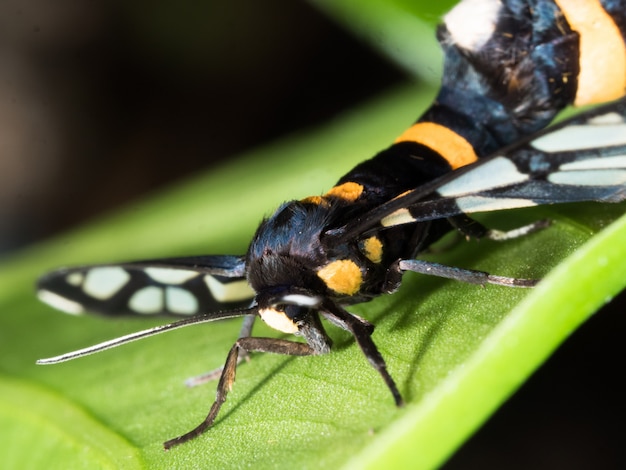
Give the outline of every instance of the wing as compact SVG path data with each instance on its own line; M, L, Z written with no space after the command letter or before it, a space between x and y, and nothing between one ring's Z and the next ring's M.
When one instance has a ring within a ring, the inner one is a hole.
M492 211L547 204L588 201L618 202L626 199L626 98L581 114L521 141L477 162L454 171L432 182L405 193L357 218L340 228L331 230L326 234L341 240L366 235L370 232L398 225L444 218L462 214Z
M38 298L54 307L69 313L77 314L87 311L111 316L128 315L160 315L192 316L222 309L232 309L249 305L254 292L245 279L245 261L243 257L223 255L165 259L126 263L63 268L43 275L37 282Z

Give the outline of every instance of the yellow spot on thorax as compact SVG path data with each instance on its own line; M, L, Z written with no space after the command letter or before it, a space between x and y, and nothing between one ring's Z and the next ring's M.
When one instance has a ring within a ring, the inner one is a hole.
M328 264L316 272L318 277L323 280L328 288L339 294L352 295L356 294L359 290L363 280L361 271L355 262L348 260L336 260Z
M395 143L406 142L415 142L427 146L441 155L450 165L452 169L456 169L471 163L477 161L478 157L475 152L473 146L463 137L445 126L431 122L419 122L410 127L395 140Z
M565 17L571 28L580 34L580 72L578 78L578 88L575 101L576 105L592 104L619 98L626 93L626 46L617 25L610 15L603 8L599 0L555 0Z
M373 236L366 239L361 242L361 249L363 253L368 259L374 263L378 264L382 261L383 245L380 239L374 236Z

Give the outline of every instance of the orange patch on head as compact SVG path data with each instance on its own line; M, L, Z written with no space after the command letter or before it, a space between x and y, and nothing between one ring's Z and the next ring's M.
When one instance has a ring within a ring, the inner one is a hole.
M357 264L350 260L336 260L326 265L317 272L318 277L323 280L327 287L335 292L340 294L351 295L358 293L363 280L361 271Z
M353 182L347 182L340 185L334 187L326 193L325 197L337 197L346 201L352 202L358 199L358 197L362 194L363 190L363 186L357 183Z
M300 200L300 202L305 203L309 203L317 205L320 205L326 202L323 196L310 196Z
M445 126L431 122L419 122L410 127L395 140L395 143L406 142L415 142L426 146L438 153L448 162L452 169L455 169L477 161L478 157L475 152L473 146L463 137Z

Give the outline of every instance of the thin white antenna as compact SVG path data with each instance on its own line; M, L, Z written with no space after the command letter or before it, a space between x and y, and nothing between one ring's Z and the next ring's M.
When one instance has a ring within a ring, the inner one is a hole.
M43 365L55 364L68 361L120 346L124 344L128 343L176 329L196 324L205 323L223 319L246 315L254 312L257 308L248 308L197 316L196 316L171 323L136 332L81 349L70 352L57 356L37 360L35 364Z

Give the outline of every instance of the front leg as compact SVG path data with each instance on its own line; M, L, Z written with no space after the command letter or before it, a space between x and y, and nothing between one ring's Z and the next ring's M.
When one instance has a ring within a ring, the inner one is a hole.
M303 343L280 339L272 338L243 337L238 339L230 350L223 368L217 388L216 399L204 421L195 428L185 434L165 442L164 445L165 450L169 450L172 447L188 441L200 435L213 424L235 380L237 363L240 353L246 354L250 352L263 352L295 356L304 356L318 354L318 352L306 343Z
M195 387L211 381L217 380L221 377L224 367L225 366L220 366L220 367L196 376L191 377L185 380L185 385L189 387ZM253 326L257 315L251 314L245 316L238 338L249 337L252 333ZM237 360L237 366L244 361L249 361L249 356L247 352L240 348Z

